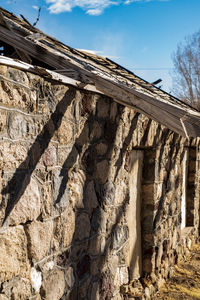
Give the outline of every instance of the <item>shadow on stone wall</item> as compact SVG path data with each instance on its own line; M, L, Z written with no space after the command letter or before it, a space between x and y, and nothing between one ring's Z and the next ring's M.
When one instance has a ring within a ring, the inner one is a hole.
M167 168L166 172L166 176L163 179L162 189L156 214L154 218L153 225L153 230L155 230L157 226L157 225L162 217L163 207L165 199L166 194L171 190L175 191L178 186L180 178L177 176L173 189L170 181L170 176L172 169L173 171L177 162L177 160L176 159L180 149L180 146L182 137L175 133L173 133L173 138L169 146L170 146L170 150L168 154L168 156L165 162L165 164ZM159 158L159 168L158 173L159 173L162 167L161 166L163 158L163 154L165 145L165 142L163 142L161 148ZM182 162L183 158L181 155L180 159L180 163Z
M146 126L145 127L147 128L145 128L143 136L142 136L140 144L141 146L145 146L145 145L147 141L150 129L152 123L152 119L149 119L147 122Z
M136 129L138 120L140 114L137 112L134 116L131 122L131 124L128 135L127 136L124 141L122 149L121 148L120 153L117 161L115 165L117 166L116 174L115 175L115 180L117 177L122 164L123 159L123 155L126 153L127 149L131 142L134 130Z
M114 141L115 141L120 118L123 112L122 107L117 116L119 120L111 124L109 129L109 120L100 120L103 124L105 130L110 130L109 134L104 132L105 141L109 146L107 153L102 157L98 157L95 148L98 141L95 137L89 140L88 146L79 142L80 136L86 136L89 127L89 137L96 117L90 109L89 115L85 124L70 153L64 163L60 174L63 178L55 203L59 202L67 186L69 178L69 172L77 172L77 167L83 170L86 176L84 180L83 191L83 204L78 203L75 209L76 214L75 221L75 228L71 246L67 251L60 256L60 267L72 266L75 277L75 284L69 296L70 300L96 299L100 296L101 300L111 299L114 291L113 283L117 265L113 265L112 257L113 251L117 251L119 242L125 243L128 236L128 227L119 225L125 213L129 200L128 188L122 205L118 208L114 223L107 229L108 218L112 218L112 210L109 212L109 206L114 204L114 182L118 174L123 162L123 157L131 141L133 132L137 125L139 113L137 113L132 120L128 134L124 141L122 148L120 150L118 158L115 164L116 168L116 175L113 181L109 181L109 168L102 170L104 174L105 182L99 181L96 177L96 166L102 160L108 157L110 152L114 151Z
M99 121L89 106L82 113L88 117L84 125L83 129L73 146L63 165L59 175L62 179L57 195L56 199L53 199L55 207L59 207L61 200L67 189L70 174L82 170L85 175L83 187L83 204L67 203L75 207L75 229L71 245L64 253L57 255L57 266L65 269L68 266L72 267L75 278L75 283L72 290L67 297L67 291L63 299L79 300L88 299L95 299L95 295L99 294L101 300L107 300L111 299L114 291L113 283L117 267L116 259L122 259L120 252L123 247L127 242L128 236L128 226L123 224L123 219L129 200L129 192L127 186L127 192L121 205L114 209L115 181L118 175L123 162L123 157L126 153L127 148L131 143L133 131L136 130L139 113L135 114L130 125L129 131L120 150L115 164L116 168L116 172L113 181L109 179L109 159L111 159L111 153L116 150L114 143L116 139L120 119L124 109L123 107L118 108L117 118L113 121L108 118L100 118L104 132L104 142L108 145L108 149L105 155L98 156L96 152L96 147L98 140L95 136L88 141L87 145L80 142L80 136L87 134L89 127L89 135L91 134L95 119ZM58 103L55 110L41 132L37 137L29 150L26 158L17 169L2 192L4 201L2 205L6 205L5 216L3 222L5 226L12 211L24 193L31 179L33 172L55 133L60 126L63 117L68 107L75 97L76 91L74 88L69 88L62 100ZM99 180L97 173L97 165L102 163L103 180ZM104 168L105 159L107 161ZM111 219L110 224L107 220ZM41 288L41 296L43 291Z
M55 110L41 132L37 137L29 150L26 158L17 169L14 174L10 181L8 182L6 186L2 191L2 195L4 195L4 199L7 203L6 204L5 216L3 222L4 225L14 207L18 202L25 191L27 187L30 182L31 176L36 167L36 166L44 152L47 148L55 132L59 128L64 114L68 107L71 103L75 96L76 92L75 88L70 88L66 93L62 99L57 105ZM6 196L9 198L6 200ZM3 202L2 205L5 205Z
M150 274L153 271L152 268L156 267L153 262L157 260L159 244L163 247L163 254L162 258L163 260L167 257L169 244L168 238L163 238L161 232L161 227L165 226L165 221L169 220L169 218L173 218L173 222L178 227L181 221L181 214L174 216L174 207L178 207L181 191L180 189L181 185L180 169L176 174L175 169L177 163L177 168L180 168L184 155L184 151L181 150L181 143L182 137L166 128L164 128L160 137L159 136L158 129L155 135L153 145L158 145L157 149L145 149L144 154L143 183L143 203L142 218L143 262L143 270L146 274Z

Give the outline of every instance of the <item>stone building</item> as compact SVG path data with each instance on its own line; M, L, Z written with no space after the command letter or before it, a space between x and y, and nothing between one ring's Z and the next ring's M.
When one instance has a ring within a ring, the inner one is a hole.
M182 255L183 257L199 236L199 157L200 113L192 108L108 59L71 48L46 35L26 22L1 8L0 19L0 128L0 184L1 188L0 201L0 300L36 299L59 300L69 299L74 300L119 300L140 297L144 299L153 298L153 293L173 271L173 266Z

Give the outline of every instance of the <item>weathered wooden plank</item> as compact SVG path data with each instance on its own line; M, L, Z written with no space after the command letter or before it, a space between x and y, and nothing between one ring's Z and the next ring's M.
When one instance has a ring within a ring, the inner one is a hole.
M32 56L55 68L59 68L60 69L63 64L67 69L68 65L64 64L64 58L58 57L56 57L56 55L49 53L46 49L41 47L33 42L34 41L27 40L23 37L18 34L12 32L5 28L1 26L0 27L0 36L1 40L2 40L10 45L19 49L22 50L22 49L28 53Z
M200 129L198 125L194 124L192 124L186 121L182 121L182 122L184 125L185 131L186 131L188 136L193 136L197 135L195 136L200 136Z
M133 108L142 113L146 115L150 118L164 125L168 128L174 131L183 136L185 136L185 133L178 117L174 116L167 112L160 109L154 105L150 104L142 99L137 97L134 95L125 91L121 91L120 89L116 87L113 89L112 87L108 87L108 83L107 83L103 86L101 81L98 85L96 82L96 87L100 90L105 91L103 92L117 101L117 102L122 104ZM162 117L162 123L160 120Z
M64 76L53 71L48 70L43 68L37 67L32 66L32 65L3 56L0 56L0 65L5 65L13 67L22 70L34 73L51 79L68 85L68 84L77 87L77 88L100 94L104 94L93 85L89 84L85 84L80 81L72 79L72 78L65 76Z
M34 40L40 40L44 38L44 35L42 33L38 32L37 33L33 33L25 37L25 39Z
M181 107L181 105L176 103L176 102L173 103L165 100L159 97L157 98L152 94L149 95L144 92L139 91L127 85L127 86L115 80L115 84L119 87L121 87L128 92L133 94L136 96L145 100L149 103L158 107L164 110L166 110L170 113L179 118L186 114L187 109L185 107ZM95 72L98 77L100 77L104 79L109 83L111 79L109 78L111 77L104 75L106 74L98 74L98 72ZM200 113L197 113L199 117L200 117ZM189 107L188 110L189 112Z
M115 78L109 74L105 74L93 66L55 50L45 45L38 41L34 41L27 40L23 37L15 33L13 33L0 26L1 39L17 48L22 49L34 57L57 69L64 69L71 68L78 72L80 81L84 83L91 83L95 84L98 90L107 95L124 103L126 103L138 110L142 112L158 122L164 125L182 135L185 136L185 132L181 124L180 119L182 117L187 113L192 115L193 111L191 110L187 110L176 103L171 103L161 99L157 99L151 95L150 96L134 89L130 86L127 86L125 82L120 82ZM192 123L188 131L188 134L195 137L199 135L198 126L193 127ZM195 112L195 116L200 119L200 113Z
M85 70L75 63L71 63L72 59L62 54L57 51L54 51L46 46L37 41L27 40L22 36L18 34L11 32L5 28L1 26L0 27L0 38L5 42L19 49L22 49L38 60L39 60L56 69L64 69L64 70L73 68L73 69L79 73L79 80L84 83L87 84L93 83L89 77L86 75L91 73L90 72Z
M188 132L193 133L193 135L198 132L199 134L196 136L200 136L200 128L199 123L200 123L199 119L195 116L185 115L185 116L181 118L181 122L184 128L186 133L189 135Z
M14 48L16 52L19 57L20 58L24 61L28 63L31 63L32 62L30 57L29 56L29 55L18 49L14 47ZM12 29L7 22L4 17L2 13L0 11L0 25L4 26L5 27L9 30L12 31Z

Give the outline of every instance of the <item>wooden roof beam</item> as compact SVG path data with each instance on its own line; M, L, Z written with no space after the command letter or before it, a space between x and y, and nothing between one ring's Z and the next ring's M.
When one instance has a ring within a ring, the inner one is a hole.
M32 62L30 57L29 56L29 55L18 49L14 47L13 47L15 50L17 54L21 60L27 63L31 63ZM9 30L12 31L12 29L9 25L7 21L5 19L1 11L0 13L0 25L4 26L5 27Z
M7 43L21 50L22 49L34 57L59 70L73 69L79 75L79 81L83 82L83 84L94 84L98 90L114 99L121 104L129 106L143 113L172 130L186 137L185 131L180 120L186 114L190 116L187 122L189 124L187 127L187 135L195 137L200 136L200 125L196 123L197 119L200 120L200 113L187 109L179 104L165 101L161 98L157 98L152 95L148 95L143 92L137 91L130 85L116 79L115 77L100 70L94 66L85 62L81 61L77 58L72 57L60 52L37 40L31 41L16 33L10 31L4 27L0 26L1 39Z

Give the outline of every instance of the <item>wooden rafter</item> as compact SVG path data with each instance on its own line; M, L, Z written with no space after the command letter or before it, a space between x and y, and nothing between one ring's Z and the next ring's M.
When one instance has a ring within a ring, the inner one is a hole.
M14 47L15 51L19 57L19 58L28 63L31 63L32 62L31 59L27 53L25 53L17 48ZM12 29L9 25L7 21L5 19L2 13L0 11L0 25L6 27L7 29L12 31Z
M86 90L87 91L94 92L100 94L104 94L99 90L93 85L89 84L84 84L80 81L71 78L66 76L64 76L53 71L42 68L41 67L33 66L29 64L9 58L4 56L0 56L0 65L4 65L12 67L18 69L30 72L44 77L50 79L60 82L64 84L71 85L80 89Z
M115 101L127 106L131 107L180 134L187 137L195 137L200 136L200 113L192 109L185 104L181 104L180 101L173 101L173 97L164 93L163 91L156 91L150 87L144 82L144 86L138 86L130 79L134 76L123 70L121 72L122 75L108 69L104 57L100 65L93 63L93 58L85 59L85 54L77 50L70 48L47 36L40 32L35 32L30 29L25 28L26 34L21 34L22 30L16 31L17 25L13 23L13 31L0 25L0 32L1 40L12 46L20 51L22 51L53 68L59 73L64 75L67 78L75 81L79 83L79 87L93 86L93 89L113 98ZM129 75L123 77L125 73ZM142 78L138 81L142 82Z

